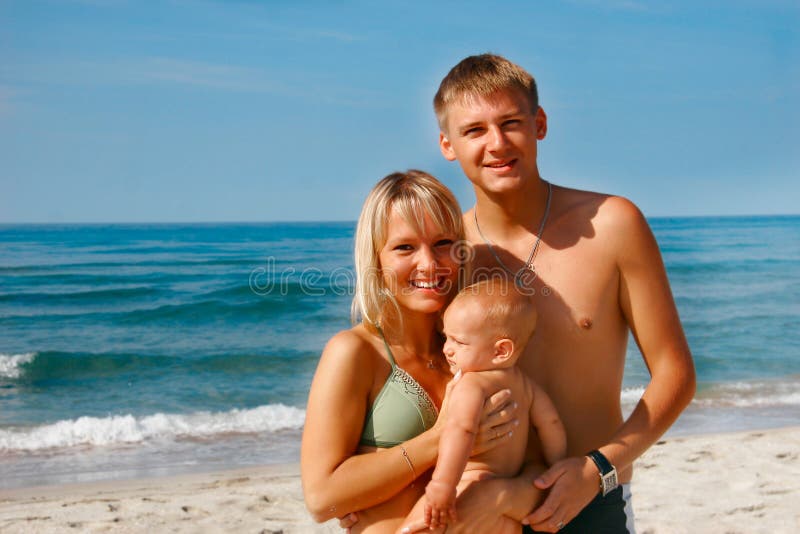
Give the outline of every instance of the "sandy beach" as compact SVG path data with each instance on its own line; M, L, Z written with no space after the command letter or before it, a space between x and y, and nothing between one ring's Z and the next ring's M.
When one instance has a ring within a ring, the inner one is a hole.
M339 531L334 523L316 525L304 509L299 474L299 466L295 464L162 478L7 490L0 490L0 532L179 532L298 533ZM638 462L633 488L637 531L641 533L719 533L799 532L800 526L800 427L760 431L670 438L655 444Z

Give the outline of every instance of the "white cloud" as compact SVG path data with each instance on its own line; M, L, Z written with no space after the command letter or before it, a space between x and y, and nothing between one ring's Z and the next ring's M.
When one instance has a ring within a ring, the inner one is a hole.
M365 40L364 37L348 33L338 31L326 30L307 30L300 33L300 35L320 39L330 39L343 42L352 42Z
M286 86L269 78L263 70L232 65L185 60L163 57L152 57L130 62L123 71L128 82L143 82L170 83L236 91L251 92L282 92L288 90Z
M285 92L291 89L262 69L227 64L188 60L166 57L135 57L113 60L53 60L20 62L6 66L9 76L21 83L78 86L172 84L244 92Z
M9 113L13 108L12 100L17 93L12 87L0 85L0 115L5 115Z
M569 0L570 3L581 6L588 7L593 7L612 10L642 12L651 11L653 6L637 0Z
M101 60L29 61L6 65L9 74L16 83L57 86L169 86L239 93L262 93L311 99L351 107L379 107L385 104L385 96L358 87L325 85L324 90L320 89L318 83L309 83L306 73L279 74L262 68L161 56L124 58L113 60ZM0 105L4 101L8 102L12 93L0 93Z

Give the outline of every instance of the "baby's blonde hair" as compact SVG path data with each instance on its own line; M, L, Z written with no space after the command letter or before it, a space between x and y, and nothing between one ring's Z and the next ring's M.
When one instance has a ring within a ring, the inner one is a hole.
M537 321L537 313L535 305L532 299L519 290L512 280L495 277L477 282L461 289L451 303L450 307L472 303L477 304L477 308L482 315L482 322L490 333L498 338L507 338L512 340L515 346L514 355L517 356L524 348L534 333Z

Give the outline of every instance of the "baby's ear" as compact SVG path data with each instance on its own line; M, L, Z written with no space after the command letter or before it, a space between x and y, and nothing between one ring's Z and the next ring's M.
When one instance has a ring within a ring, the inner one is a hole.
M507 362L513 354L514 350L514 342L508 338L501 338L495 342L495 353L492 361L495 364L501 364Z

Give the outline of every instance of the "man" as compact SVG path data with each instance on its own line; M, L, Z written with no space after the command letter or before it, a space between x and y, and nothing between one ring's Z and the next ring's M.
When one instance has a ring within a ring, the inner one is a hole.
M525 70L501 57L487 54L465 58L446 75L433 101L440 127L440 149L447 160L457 161L475 189L476 205L464 214L467 237L475 249L474 276L500 269L536 302L539 324L518 365L544 388L554 402L567 430L569 457L544 470L533 467L525 475L548 495L526 520L536 532L632 532L632 519L628 486L634 461L663 434L693 397L695 389L694 366L670 290L659 249L646 220L636 206L624 198L571 189L552 184L541 177L537 163L538 142L547 134L547 116L539 104L535 81ZM652 378L631 416L623 422L620 405L620 393L629 330L634 334ZM617 488L614 474L625 489Z

